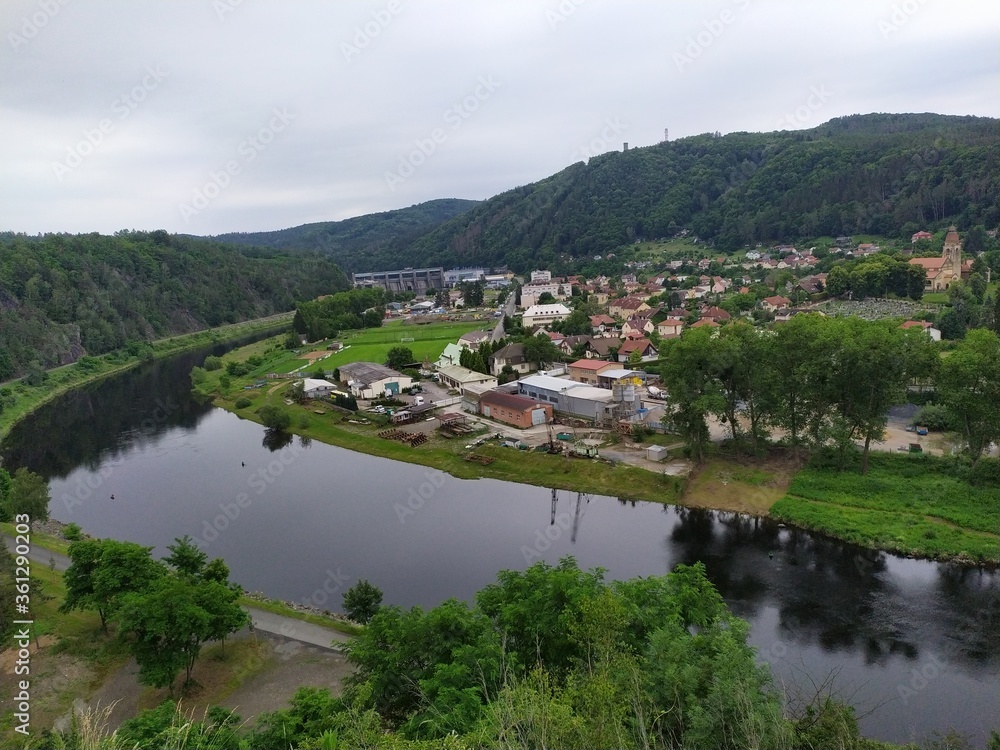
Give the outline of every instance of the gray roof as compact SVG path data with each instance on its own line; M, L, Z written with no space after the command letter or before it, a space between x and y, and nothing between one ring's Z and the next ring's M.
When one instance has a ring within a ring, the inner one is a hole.
M342 381L359 383L367 386L378 381L388 378L404 377L399 373L383 365L370 362L355 362L344 364L339 366L340 377Z

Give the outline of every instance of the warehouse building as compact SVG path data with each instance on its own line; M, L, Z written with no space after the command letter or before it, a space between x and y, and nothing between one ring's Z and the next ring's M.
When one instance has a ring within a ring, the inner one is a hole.
M480 412L486 417L523 429L536 425L548 423L552 419L553 409L551 404L543 404L531 398L495 390L491 390L482 394L480 398Z
M568 415L600 422L610 418L614 410L613 395L612 391L587 385L574 381L543 375L533 375L520 380L518 384L519 394L551 405L555 411Z

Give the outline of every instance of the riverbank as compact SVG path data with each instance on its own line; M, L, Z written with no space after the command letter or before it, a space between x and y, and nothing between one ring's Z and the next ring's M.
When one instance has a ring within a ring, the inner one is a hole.
M961 564L997 566L1000 560L1000 485L984 476L975 486L956 474L956 464L948 459L925 455L871 454L869 474L862 475L852 468L842 471L830 467L808 466L796 474L786 495L771 507L770 514L774 518L851 543L919 558L956 562Z
M3 389L8 389L15 401L11 404L5 404L0 416L0 441L4 438L16 424L45 404L72 390L128 370L148 361L168 357L201 347L233 340L286 327L292 321L293 313L289 312L258 319L180 335L132 346L130 350L120 350L97 356L86 356L74 363L47 371L45 381L32 387L23 379L0 384Z
M267 369L268 349L273 354L274 340L266 340L240 349L226 357L226 361L246 361L249 356L261 356L265 360L262 366L242 377L227 376L224 369L199 374L196 392L213 399L214 405L262 425L261 408L269 405L287 413L291 421L287 431L300 436L361 453L434 468L463 479L489 478L555 489L671 504L680 503L686 478L657 473L620 463L613 465L601 461L557 456L484 444L471 451L465 447L474 436L445 437L436 430L427 432L428 441L416 448L399 441L381 438L378 433L388 429L376 415L345 412L326 402L289 403L286 392L292 379L269 382L261 388L251 387L259 380L261 368ZM483 457L487 464L465 460L470 453Z
M59 611L66 594L63 572L70 561L64 556L69 541L38 530L32 533L31 565L33 638L30 646L32 674L32 727L37 731L58 726L66 731L72 711L99 705L107 710L110 730L143 709L153 708L172 696L166 688L156 689L138 684L136 667L125 644L112 633L103 633L98 614L92 610ZM237 709L245 720L262 713L286 707L300 686L326 687L339 692L341 679L352 671L339 646L361 627L300 609L284 603L249 595L240 599L257 625L255 631L245 629L223 643L214 642L204 645L192 674L199 687L183 697L185 710L197 709L197 717L212 704ZM0 747L12 747L3 741L13 736L13 711L0 713ZM14 652L0 650L0 661L6 674ZM5 544L13 538L13 524L0 523ZM55 530L54 525L47 525L47 533Z
M483 458L483 463L468 461L470 436L447 438L435 430L422 430L429 439L419 447L378 437L387 426L379 415L345 412L323 401L295 403L286 396L291 381L278 381L256 389L263 369L241 378L222 379L223 370L205 373L195 388L221 408L263 425L261 407L272 406L289 415L291 433L362 453L428 466L464 479L491 478L549 488L755 515L774 519L866 547L914 557L975 565L1000 564L1000 538L996 521L1000 514L1000 485L978 488L956 475L942 481L937 463L947 459L893 454L872 454L872 470L863 477L855 466L844 470L800 468L782 454L762 460L741 460L717 455L686 477L675 477L632 466L521 451L486 443L470 452ZM274 341L267 340L236 350L226 358L242 362L252 355L261 356L265 370L271 358L281 359Z

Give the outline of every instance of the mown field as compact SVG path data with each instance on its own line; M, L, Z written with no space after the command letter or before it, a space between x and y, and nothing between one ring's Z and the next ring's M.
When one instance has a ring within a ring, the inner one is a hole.
M460 336L471 331L492 329L496 322L483 320L464 323L436 322L423 325L417 325L400 321L392 321L379 328L344 332L334 340L342 342L346 348L323 359L317 368L307 367L310 371L320 368L329 371L343 364L360 361L384 363L389 350L395 346L403 346L412 350L416 362L427 360L434 361L439 357L447 344L456 342ZM262 376L268 373L288 373L310 364L308 360L288 351L273 352L267 353L266 365L254 371L254 376ZM325 350L328 341L321 341L302 348L299 353ZM273 344L273 340L268 346L245 349L246 356L253 354L263 355Z
M872 455L870 473L864 477L854 470L838 471L828 468L806 467L795 476L786 495L770 509L773 517L869 547L875 547L923 557L1000 563L1000 484L994 483L974 486L955 475L949 462L933 456Z

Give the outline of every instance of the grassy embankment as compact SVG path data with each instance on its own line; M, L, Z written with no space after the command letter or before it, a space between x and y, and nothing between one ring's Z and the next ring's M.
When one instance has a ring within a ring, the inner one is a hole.
M139 354L129 354L122 350L99 356L83 358L78 362L49 370L47 379L40 385L30 386L23 379L4 383L3 387L10 388L16 400L13 405L5 407L0 415L0 441L4 438L15 424L41 406L73 389L135 367L145 361L170 356L201 347L286 326L292 319L292 313L284 313L274 316L181 335L150 342L149 347Z
M362 627L335 617L331 617L295 609L286 603L278 600L259 599L243 595L238 602L242 605L281 615L335 630L350 635L357 635L363 631ZM33 547L64 555L67 555L70 541L35 529L31 535ZM14 524L0 521L0 532L9 536L15 536ZM37 570L38 563L34 563L33 570Z
M49 565L33 562L31 566L32 590L31 613L38 650L32 654L32 724L34 728L51 727L55 720L67 714L74 700L94 695L130 658L127 645L116 637L113 624L108 635L102 631L98 614L93 610L58 611L67 594L62 574ZM249 678L274 666L267 647L255 639L245 638L225 643L209 643L203 647L194 674L200 686L195 697L198 704L217 705ZM341 620L295 610L284 603L240 597L241 604L354 635L359 634L364 628ZM32 547L66 555L69 544L67 540L35 530L31 535ZM142 688L138 699L140 708L153 708L168 696L165 689ZM0 713L0 736L13 737L13 712ZM0 522L0 532L13 536L14 524Z
M264 363L243 378L232 378L228 390L220 384L224 369L207 373L205 380L196 386L200 392L213 396L216 404L245 418L260 422L257 411L266 404L275 404L292 416L291 432L313 439L363 453L437 468L459 478L473 479L485 477L546 487L660 502L677 502L682 484L680 479L621 464L612 467L603 463L507 449L492 445L481 446L474 452L496 459L486 466L465 461L467 437L449 438L432 433L430 441L416 448L376 436L385 426L385 420L371 414L357 415L371 424L351 424L347 414L319 402L302 405L285 403L285 393L291 381L282 380L255 390L244 390L243 386L254 382L270 372L290 372L308 361L283 350L279 339L269 339L239 349L226 356L225 360L244 361L253 354L263 357ZM481 327L485 324L415 326L392 323L382 328L358 332L343 340L351 347L305 369L312 372L318 367L328 371L350 361L384 361L388 348L397 345L409 346L419 358L436 359L447 343L454 342L461 333ZM237 410L235 403L242 397L252 401L249 406ZM413 336L416 341L400 343L399 338ZM312 349L323 350L323 344L316 344Z
M977 487L955 476L943 458L873 453L869 474L863 477L856 470L838 471L827 468L806 467L795 476L787 494L770 509L773 517L857 544L919 557L966 562L1000 563L1000 486L993 482Z

